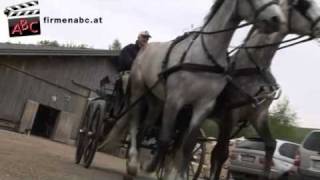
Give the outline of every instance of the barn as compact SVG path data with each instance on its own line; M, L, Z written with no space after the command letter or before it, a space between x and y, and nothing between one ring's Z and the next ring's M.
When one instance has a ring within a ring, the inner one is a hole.
M95 95L94 90L99 88L100 80L107 76L111 77L117 75L117 70L113 62L115 62L119 52L99 49L90 49L70 48L30 45L0 43L0 128L8 129L24 133L29 133L65 143L72 143L76 136L78 128L89 98Z

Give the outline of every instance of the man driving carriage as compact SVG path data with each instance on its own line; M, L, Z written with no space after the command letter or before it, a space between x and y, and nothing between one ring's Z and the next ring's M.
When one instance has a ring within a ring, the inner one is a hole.
M119 57L119 70L122 71L130 71L132 64L138 53L140 49L144 48L147 44L150 37L151 39L151 36L148 31L144 31L140 32L136 41L135 44L130 44L124 47L121 51Z
M151 36L148 31L143 31L139 33L136 41L134 45L133 43L126 46L121 50L118 61L118 68L120 72L120 78L122 86L123 91L126 92L127 86L128 86L129 74L132 65L139 51L145 47L147 44L150 37L151 39Z

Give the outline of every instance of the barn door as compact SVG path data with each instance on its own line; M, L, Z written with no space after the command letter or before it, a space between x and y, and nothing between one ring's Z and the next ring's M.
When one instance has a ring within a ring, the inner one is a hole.
M30 132L32 128L34 121L35 118L39 107L39 103L31 100L28 100L25 106L25 108L21 119L20 122L19 132L24 133Z

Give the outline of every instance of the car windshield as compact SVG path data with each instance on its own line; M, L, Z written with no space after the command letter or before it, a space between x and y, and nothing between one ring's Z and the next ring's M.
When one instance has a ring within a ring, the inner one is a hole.
M303 145L304 148L309 150L314 151L320 152L320 132L315 132L311 134L310 133L310 137L309 135Z
M263 151L265 150L264 145L264 143L259 141L252 141L247 140L240 142L237 146L237 148L249 149Z

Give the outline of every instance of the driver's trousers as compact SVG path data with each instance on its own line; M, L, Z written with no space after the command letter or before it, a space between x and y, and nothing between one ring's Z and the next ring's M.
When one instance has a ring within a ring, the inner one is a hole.
M127 92L128 85L129 83L130 71L123 71L121 72L120 73L120 74L122 82L122 88L125 95Z

